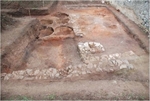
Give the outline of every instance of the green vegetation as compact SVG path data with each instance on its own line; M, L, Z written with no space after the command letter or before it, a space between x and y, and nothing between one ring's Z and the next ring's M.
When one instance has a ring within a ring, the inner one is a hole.
M9 98L9 100L15 100L28 101L33 99L30 97L19 95L18 96L14 96Z
M48 96L48 100L55 100L56 96L53 94L49 95Z

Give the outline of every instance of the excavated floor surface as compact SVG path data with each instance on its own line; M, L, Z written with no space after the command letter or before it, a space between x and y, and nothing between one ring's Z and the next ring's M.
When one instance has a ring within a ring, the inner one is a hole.
M31 96L35 99L42 99L46 96L51 94L55 94L57 99L61 99L60 96L64 99L131 99L148 99L148 83L149 76L148 65L148 54L139 46L137 42L130 37L125 30L124 26L120 23L112 13L105 7L90 7L72 8L66 7L51 14L46 16L38 16L37 19L41 22L40 34L38 38L32 46L36 48L32 51L31 51L25 65L18 70L12 71L9 75L4 73L2 75L2 79L4 79L2 82L2 98L7 99L12 96L21 95ZM83 47L88 48L87 50L82 49ZM84 46L80 47L81 43ZM101 46L101 49L96 47Z

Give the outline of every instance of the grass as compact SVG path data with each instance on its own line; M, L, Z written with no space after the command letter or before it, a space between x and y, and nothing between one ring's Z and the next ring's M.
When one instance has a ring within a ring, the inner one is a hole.
M118 76L122 76L122 75L126 77L130 76L134 71L135 70L127 69L120 69L122 70L115 71L114 74Z
M49 96L48 94L48 100L55 100L56 96L54 94L50 94Z
M12 97L8 100L15 100L28 101L33 99L30 97L18 95L19 96Z
M23 95L17 95L15 96L11 96L8 98L9 97L2 99L4 100L5 99L10 100L14 100L25 101L29 101L34 100L34 97L31 97ZM58 99L62 100L62 97L61 96L57 96L54 94L49 94L51 95L47 95L43 98L40 99L47 100L54 100ZM37 99L37 98L36 97L36 99Z
M105 95L100 99L106 99L104 100L108 99L109 101L109 99L118 100L139 100L137 101L146 100L148 101L148 97L144 95L137 95L129 93L130 94L126 93L122 93L121 95L116 98L117 97L113 98L107 98L108 95L107 94L103 94ZM49 94L51 95L47 95L42 99L45 100L57 100L55 99L59 100L57 99L62 100L63 100L63 97L65 97L66 100L66 98L69 99L67 98L74 100L72 99L76 100L75 99L80 99L80 97L78 98L78 96L74 95L69 97L69 96L57 96L53 94ZM18 96L14 96L10 98L9 99L9 100L13 100L26 101L30 101L34 99L33 97L33 99L30 97L19 95ZM87 96L84 98L82 99L84 99L88 98L89 100L90 96L87 97Z
M126 93L122 93L121 97L122 101L123 99L126 100L138 100L139 101L144 100L148 100L148 98L144 95L137 95L129 93L130 94Z

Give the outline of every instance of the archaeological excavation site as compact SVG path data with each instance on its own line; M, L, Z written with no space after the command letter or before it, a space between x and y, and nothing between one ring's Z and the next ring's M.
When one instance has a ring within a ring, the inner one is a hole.
M1 100L149 100L149 18L149 0L73 0L68 1L64 0L40 0L26 1L2 0L1 3L1 59Z

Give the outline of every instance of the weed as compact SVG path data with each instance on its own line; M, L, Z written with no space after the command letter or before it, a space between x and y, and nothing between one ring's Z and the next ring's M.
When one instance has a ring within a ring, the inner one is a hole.
M19 100L25 100L26 101L31 100L31 98L24 96L20 96L20 95L16 98Z
M144 96L140 95L139 97L138 95L138 100L144 100L146 98Z
M51 100L55 100L55 97L57 97L53 94L49 95L48 94L48 99Z

